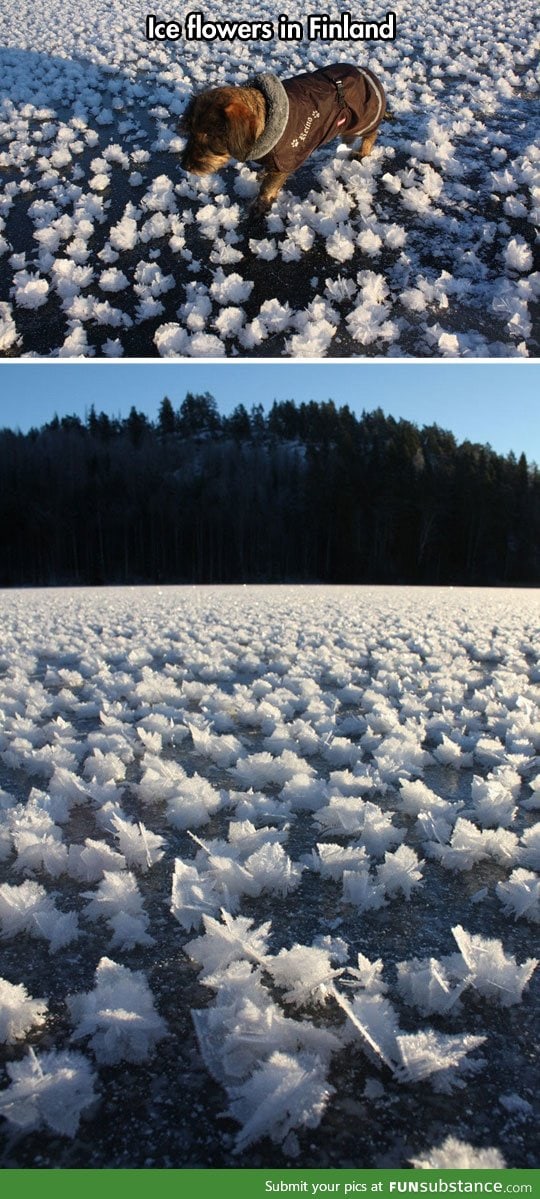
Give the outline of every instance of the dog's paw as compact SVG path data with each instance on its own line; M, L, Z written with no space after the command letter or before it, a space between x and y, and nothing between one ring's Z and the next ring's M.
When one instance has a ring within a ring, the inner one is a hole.
M250 235L256 234L263 236L266 229L266 216L268 215L271 205L267 203L261 203L258 199L250 207L247 213L247 226Z
M272 205L272 201L262 198L259 194L250 208L250 215L253 217L265 217L268 213Z

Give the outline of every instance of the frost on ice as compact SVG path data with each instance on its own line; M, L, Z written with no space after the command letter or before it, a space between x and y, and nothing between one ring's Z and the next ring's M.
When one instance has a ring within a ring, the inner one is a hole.
M243 1126L236 1140L236 1152L240 1152L264 1135L279 1143L284 1141L290 1131L300 1126L313 1128L318 1125L333 1091L327 1082L320 1061L307 1054L295 1056L275 1051L254 1073L246 1083L239 1087L231 1088L231 1113Z
M90 1037L90 1046L98 1062L112 1064L125 1060L132 1062L144 1061L152 1053L157 1042L167 1034L165 1023L156 1011L152 995L144 974L139 971L132 971L124 966L104 957L97 966L95 988L90 992L69 997L68 1002L72 1018L76 1025L72 1039L79 1040Z
M540 923L540 878L532 871L518 868L513 871L506 882L498 882L496 888L497 896L503 904L505 911L512 913L515 919L522 917L534 923Z
M191 957L202 965L205 973L211 974L215 971L224 969L233 961L244 959L260 963L266 956L271 921L267 922L257 928L253 928L253 921L242 916L234 918L227 911L221 910L221 923L210 916L203 916L204 935L188 943L185 948Z
M415 959L398 963L398 989L406 1003L416 1007L424 1015L432 1013L447 1014L459 1004L459 998L468 983L462 982L458 985L453 984L442 962L432 958L423 960Z
M470 934L458 925L452 931L462 957L464 965L463 972L469 984L485 997L498 1002L503 1006L509 1006L521 1001L522 992L530 980L538 964L538 959L530 958L519 967L514 956L505 954L501 941L497 939L490 939L477 935Z
M0 977L0 1042L11 1044L24 1037L31 1028L39 1026L44 1023L47 1011L47 1003L43 1000L36 1000L31 997L23 984L12 984L7 980Z
M478 1148L471 1144L460 1140L452 1136L448 1136L441 1145L430 1150L421 1155L410 1159L412 1166L421 1169L459 1169L463 1170L480 1169L500 1170L505 1168L506 1162L497 1148Z
M42 885L28 880L20 885L0 884L0 925L3 937L8 938L15 936L22 932L26 932L35 937L46 939L49 943L51 953L56 952L79 937L78 919L74 912L64 913L58 910L53 900Z
M390 1151L381 1114L388 1105L416 1169L455 1163L451 1154L472 1168L485 1152L518 1161L531 1120L530 1033L537 963L529 947L539 919L537 667L535 663L536 595L517 593L389 589L253 588L135 589L54 593L10 592L2 615L0 849L0 926L6 963L0 983L0 1033L8 1064L0 1108L11 1128L75 1133L81 1110L92 1118L93 1072L75 1044L121 1087L125 1062L158 1080L169 1066L201 1089L200 1125L216 1159L231 1164L271 1153L290 1163L314 1140L326 1155L338 1117L344 1146L358 1148L357 1131L343 1113L362 1096L381 1135L381 1153ZM154 189L145 179L145 220L171 217L172 192L162 179ZM456 151L433 127L430 152L438 174ZM175 1114L191 1128L193 1091L176 1088ZM470 1131L482 1105L480 1067L488 1064L483 1076L493 1101L482 1113L482 1145ZM213 1124L204 1098L217 1083L225 1123ZM428 1095L442 1094L449 1127L434 1125ZM160 289L168 270L139 272L141 286ZM95 176L123 169L120 159L101 153ZM466 1127L458 1099L465 1083L473 1117ZM158 1102L146 1111L155 1137L164 1110ZM182 1029L167 1017L176 1004ZM419 1123L410 1128L411 1096ZM75 276L62 273L63 292Z
M397 1043L402 1061L402 1077L411 1082L420 1082L428 1078L435 1090L448 1093L455 1087L462 1088L466 1085L462 1078L456 1077L457 1070L467 1073L478 1068L478 1061L469 1062L464 1060L467 1054L484 1043L486 1038L482 1036L455 1035L445 1035L431 1029L410 1035L397 1036Z
M26 1058L19 1062L8 1063L7 1070L12 1081L9 1087L0 1092L0 1114L20 1131L26 1132L45 1127L58 1134L74 1138L77 1131L82 1113L93 1104L96 1098L94 1087L95 1075L87 1059L80 1053L68 1051L53 1051L39 1055L30 1050Z
M246 215L259 183L251 163L234 162L216 175L197 178L180 171L179 158L185 142L177 123L192 93L269 70L265 43L185 43L180 57L174 43L143 39L136 0L124 0L121 20L106 21L94 0L79 0L76 21L47 7L19 13L16 28L10 22L11 0L1 0L6 94L0 102L0 165L6 180L0 200L0 253L5 265L6 295L0 306L0 352L68 357L118 356L124 353L170 357L375 355L521 357L535 354L535 311L540 287L533 254L539 217L534 24L534 0L522 0L519 24L501 0L489 4L479 29L466 34L458 0L440 6L429 0L426 11L406 0L399 12L400 55L391 41L370 42L369 62L387 90L394 122L384 122L377 146L366 160L357 161L337 139L319 151L288 182L268 215L255 230ZM274 40L271 69L282 79L328 62L328 48L304 39L292 44ZM363 65L367 48L350 42L345 57ZM213 19L231 17L224 0L217 0ZM253 16L246 0L239 0L238 20ZM288 15L303 19L303 8L295 4ZM272 0L267 15L276 19L280 10Z
M278 987L282 988L284 1003L296 1006L304 1005L309 1001L323 1003L334 992L333 979L339 976L343 971L332 969L328 952L320 948L295 945L289 950L282 949L276 957L267 959L266 966Z
M138 944L153 944L152 938L148 933L148 918L144 909L142 897L133 874L127 871L115 872L104 870L102 879L95 893L87 892L82 894L90 900L85 910L85 915L92 920L105 918L113 931L111 945L126 949Z

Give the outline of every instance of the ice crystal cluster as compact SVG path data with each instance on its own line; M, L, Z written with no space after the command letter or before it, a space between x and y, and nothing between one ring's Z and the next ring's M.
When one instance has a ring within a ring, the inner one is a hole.
M181 171L179 118L192 94L204 87L244 83L251 75L271 69L280 79L328 64L329 45L323 41L228 42L174 42L145 40L140 0L114 0L112 9L96 0L79 0L74 10L57 1L24 6L12 22L12 0L0 0L3 41L0 104L0 167L5 179L0 196L0 247L7 287L0 309L0 352L76 357L133 355L179 357L374 355L454 357L526 357L537 352L533 322L540 289L534 254L540 208L535 27L536 0L522 0L518 13L503 0L485 0L478 23L464 22L461 0L401 1L397 21L397 41L347 42L341 56L375 71L387 92L394 121L385 123L372 155L359 162L338 139L314 154L299 175L292 177L267 218L254 227L245 216L260 183L254 164L234 161L217 175L196 177ZM236 0L235 21L252 19L249 0ZM214 0L212 20L232 17L226 0ZM276 27L282 7L268 0L263 13ZM305 7L295 0L287 15L305 23Z
M11 1130L74 1137L97 1117L113 1077L145 1090L173 1062L176 1104L183 1103L181 1062L186 1040L199 1072L219 1086L226 1122L211 1133L229 1166L269 1143L288 1161L297 1161L314 1130L328 1144L327 1120L363 1095L376 1114L404 1122L411 1103L419 1118L403 1141L415 1168L502 1164L510 1135L532 1117L527 1054L519 1046L520 1018L530 1019L537 962L530 949L540 917L538 813L540 732L535 594L369 588L249 588L11 592L4 597L2 619L0 849L0 925L5 963L0 984L0 1036L7 1062L0 1090L0 1113ZM488 1064L495 1111L489 1140L460 1125L460 1092L474 1105ZM428 1132L432 1093L445 1095L447 1136Z

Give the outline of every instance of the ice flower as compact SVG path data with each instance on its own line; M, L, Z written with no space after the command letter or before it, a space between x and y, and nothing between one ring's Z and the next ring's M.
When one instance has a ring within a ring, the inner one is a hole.
M142 822L132 823L115 814L112 818L112 824L123 856L128 865L137 867L144 873L163 857L164 851L162 847L165 843L165 838L148 830Z
M171 911L182 927L188 931L199 928L204 915L213 915L218 912L223 898L213 878L209 875L200 874L196 866L176 858L172 884Z
M469 1170L476 1169L502 1169L506 1168L506 1163L499 1150L495 1148L479 1148L449 1135L442 1144L425 1151L421 1155L410 1159L411 1164L418 1169L428 1169L432 1170L451 1169Z
M53 899L48 895L44 887L32 881L27 881L18 886L12 886L8 883L0 885L0 926L4 937L11 937L25 931L36 937L42 937L49 941L50 953L55 952L76 939L79 934L77 917L74 912L63 913L57 909Z
M334 1089L327 1082L324 1069L319 1059L308 1054L293 1055L276 1051L256 1069L250 1079L241 1086L230 1089L230 1112L243 1126L237 1137L235 1152L239 1153L264 1136L268 1136L277 1144L282 1143L290 1131L297 1127L317 1128Z
M332 1031L314 1026L310 1021L286 1017L259 980L259 971L246 962L235 962L219 975L216 1001L210 1006L192 1013L201 1053L208 1070L217 1081L226 1087L248 1078L260 1062L276 1051L292 1053L303 1052L313 1053L326 1062L341 1045L339 1037ZM210 986L214 980L210 977L203 981Z
M428 1078L435 1092L450 1093L455 1088L462 1088L466 1085L462 1078L458 1077L458 1072L466 1073L476 1070L483 1063L463 1061L467 1054L486 1042L485 1036L457 1035L447 1035L428 1028L413 1034L397 1036L397 1044L402 1063L398 1075L401 1081L410 1082L422 1082Z
M221 923L210 916L203 915L204 935L188 943L185 947L185 952L203 967L203 975L224 970L231 962L244 959L261 964L266 957L271 921L267 922L253 929L253 921L243 916L233 917L222 908L221 913Z
M69 848L67 870L71 877L86 882L94 882L102 878L105 872L110 873L124 871L126 867L126 858L105 842L87 838L83 845L72 843Z
M85 910L86 917L92 920L103 918L107 920L113 932L111 945L126 949L133 948L136 944L148 945L153 944L153 939L148 933L148 917L144 909L142 898L133 873L125 871L120 873L104 871L103 877L95 893L83 893L85 898L91 899Z
M540 869L540 822L525 830L522 836L519 851L519 859L522 864L536 870Z
M377 879L384 886L386 894L392 896L401 891L406 899L410 899L412 888L422 883L421 862L413 849L408 846L402 845L393 853L386 853L384 863L377 867Z
M263 891L272 892L284 897L297 888L301 880L302 867L292 862L281 845L277 843L262 846L246 859L245 868L252 878L255 886L252 894L258 894Z
M505 261L507 269L520 272L525 272L531 270L533 265L533 260L531 248L521 235L510 239L505 249Z
M366 865L363 869L345 870L343 874L343 902L355 905L360 911L377 910L386 905L385 889L382 883L377 881L370 873Z
M36 309L42 306L47 302L49 295L49 283L37 273L32 273L25 270L16 273L14 277L14 287L13 291L15 302L19 307L30 309Z
M369 870L369 860L364 846L356 845L344 847L336 843L318 843L315 850L311 850L311 857L305 861L308 868L318 873L324 878L330 878L337 880L343 877L345 871L359 871L367 867Z
M8 303L3 301L0 304L0 351L5 351L13 347L20 340L15 321L14 322L12 306Z
M517 868L510 875L508 880L498 882L495 889L497 896L503 905L505 911L514 914L514 920L523 917L534 923L540 923L540 879L536 873L522 868Z
M0 978L0 1042L7 1044L13 1044L18 1040L23 1039L28 1031L34 1027L44 1025L47 1011L46 1001L33 999L22 984L13 984L4 978Z
M512 955L506 955L500 940L484 938L480 935L470 934L462 926L458 925L451 929L463 959L462 975L478 993L493 1001L497 1001L503 1006L509 1006L521 1002L522 992L530 980L538 964L538 960L530 957L520 967Z
M399 1056L397 1045L397 1037L399 1030L397 1015L391 1003L382 993L367 989L356 994L349 1002L340 994L340 1003L350 1022L350 1040L360 1038L362 1050L378 1068L385 1064L394 1074Z
M408 961L399 962L397 966L398 974L398 990L406 1003L417 1008L424 1016L432 1013L445 1014L456 1008L460 996L467 985L466 980L457 985L453 985L449 978L443 963L434 958L424 959L413 958Z
M277 956L266 958L265 967L272 976L276 985L282 989L284 1002L298 1007L311 1003L324 1003L334 992L333 980L341 975L342 971L333 969L328 951L319 948L296 944L290 949L281 949Z
M186 775L179 784L176 792L169 800L167 806L167 813L169 821L175 828L182 829L201 826L209 822L211 815L221 807L223 801L221 793L215 789L207 779L195 773L191 778Z
M155 1009L153 997L143 972L130 970L104 956L98 964L95 977L95 986L92 991L68 997L67 1003L76 1026L72 1038L77 1041L90 1036L90 1045L98 1062L112 1065L124 1060L137 1063L146 1060L154 1050L155 1046L167 1033L166 1025Z
M95 1075L87 1059L81 1053L66 1051L52 1051L39 1055L30 1050L28 1056L20 1062L7 1063L6 1069L12 1081L10 1086L0 1093L0 1113L21 1132L29 1132L45 1127L57 1134L73 1137L77 1131L82 1113L94 1102L96 1095L94 1088Z

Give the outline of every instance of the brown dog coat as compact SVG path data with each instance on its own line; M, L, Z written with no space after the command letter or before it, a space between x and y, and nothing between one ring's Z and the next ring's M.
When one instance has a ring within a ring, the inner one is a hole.
M271 170L292 173L319 147L339 136L361 136L372 132L382 120L385 110L385 95L381 84L369 70L348 64L333 64L328 67L280 81L288 99L288 115L284 129L276 142L268 152L260 156L255 145L250 157ZM268 77L255 78L253 84L265 92L264 82Z

